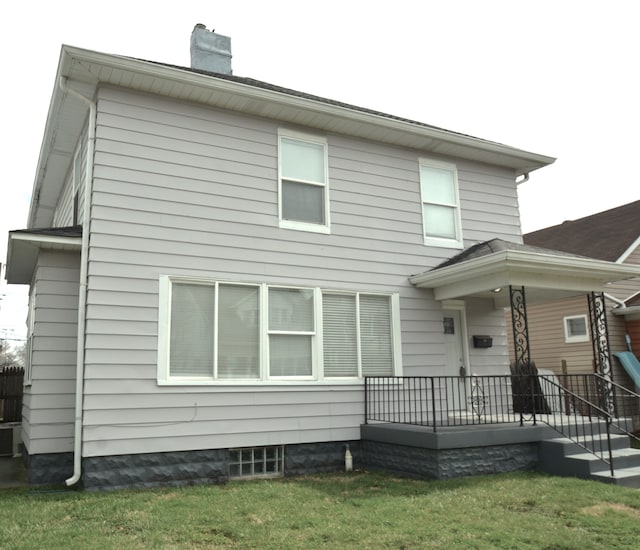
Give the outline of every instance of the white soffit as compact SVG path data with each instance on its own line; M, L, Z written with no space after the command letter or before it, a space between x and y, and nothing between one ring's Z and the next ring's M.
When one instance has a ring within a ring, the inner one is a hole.
M410 282L417 287L433 289L435 299L440 300L459 298L470 296L492 296L492 290L512 285L549 292L549 297L562 293L566 295L595 291L602 291L607 283L640 276L640 265L621 264L585 258L550 255L517 250L504 250L410 277ZM536 293L542 298L545 292Z
M64 251L80 251L82 237L67 237L29 233L10 233L7 257L6 279L9 284L30 284L38 255L41 249Z
M86 121L87 106L78 99L62 92L57 84L61 78L67 79L67 85L92 99L100 84L118 86L188 101L192 101L256 116L264 117L329 133L338 133L415 149L419 151L472 160L512 169L515 177L553 163L555 159L482 139L374 112L369 112L328 101L281 90L261 87L152 62L101 53L63 45L37 169L28 228L50 227L53 211L78 137Z

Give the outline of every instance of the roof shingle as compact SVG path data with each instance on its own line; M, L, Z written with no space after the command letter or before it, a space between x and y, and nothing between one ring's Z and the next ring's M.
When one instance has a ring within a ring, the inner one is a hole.
M622 255L640 236L640 200L602 212L576 220L566 221L560 224L523 235L523 239L526 244L557 250L601 260L612 261L618 260Z

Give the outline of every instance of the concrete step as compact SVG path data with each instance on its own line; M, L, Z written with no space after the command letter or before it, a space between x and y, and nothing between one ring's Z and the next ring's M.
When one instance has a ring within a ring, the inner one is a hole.
M592 474L590 479L607 483L611 483L627 487L636 488L640 488L640 467L628 467L628 468L614 469L614 476L611 476L610 471L596 472Z
M561 436L555 437L545 440L545 443L548 442L553 445L567 447L562 451L566 454L571 454L572 451L578 453L583 452L580 450L582 446L591 451L600 452L607 452L608 447L606 434L599 434L601 435L591 437L589 436L580 436L575 440ZM611 434L609 439L612 450L629 448L630 444L629 437L625 434Z
M612 457L615 471L619 469L640 467L640 450L629 448L624 449L617 449L612 451ZM566 459L572 463L579 461L584 464L588 465L590 473L606 471L610 471L610 465L591 453L584 452L567 456ZM608 453L601 455L608 460Z
M556 430L569 436L584 435L588 436L606 433L606 422L601 419L595 418L591 420L585 417L553 415L542 415L539 420L551 426L556 426ZM610 433L625 433L619 426L623 426L628 431L633 431L633 422L631 418L616 418L610 426Z
M587 451L568 438L558 437L542 441L540 445L540 466L543 471L555 475L576 477L620 484L632 487L640 486L640 450L631 448L629 444L629 438L625 435L612 434L611 439L614 476L611 476L609 464L602 459L609 460L609 455L606 443L606 437L586 438L581 438L581 443L589 448L598 450L597 455Z

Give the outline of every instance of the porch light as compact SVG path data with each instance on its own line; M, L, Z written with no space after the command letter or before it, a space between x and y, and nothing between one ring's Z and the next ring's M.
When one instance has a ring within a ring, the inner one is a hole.
M496 294L501 292L502 290L502 288L500 287L496 288L495 288L491 290L491 292L496 293Z

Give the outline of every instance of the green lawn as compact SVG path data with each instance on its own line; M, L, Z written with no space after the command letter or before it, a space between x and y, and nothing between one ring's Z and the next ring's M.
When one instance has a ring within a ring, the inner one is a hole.
M532 472L441 481L421 481L374 473L355 473L287 479L233 482L228 485L140 491L88 492L49 492L33 490L0 490L0 549L94 549L271 548L276 549L297 548L424 548L603 549L640 547L640 491L575 479L550 477Z

